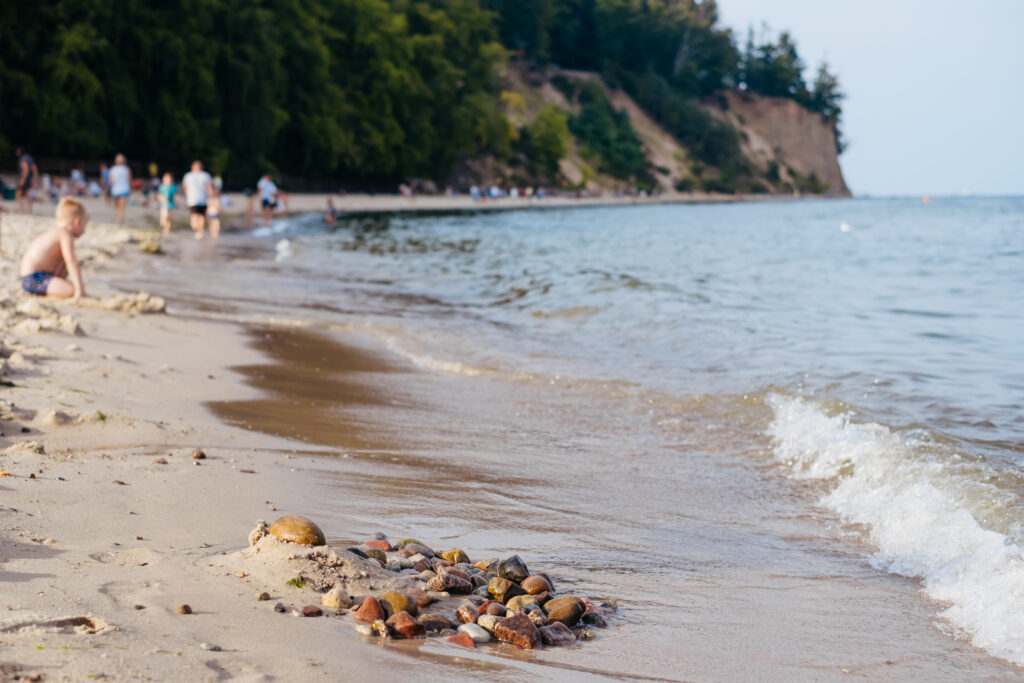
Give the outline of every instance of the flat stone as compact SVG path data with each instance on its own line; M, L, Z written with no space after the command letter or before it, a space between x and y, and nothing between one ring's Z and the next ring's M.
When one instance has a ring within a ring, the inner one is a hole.
M307 605L302 608L301 612L304 617L317 617L322 616L323 613L320 607L313 605Z
M459 621L463 623L475 623L479 615L476 609L470 605L462 605L456 609L456 616Z
M528 577L522 581L521 586L528 594L535 595L544 592L552 592L553 588L546 578L540 575L535 574Z
M517 614L495 623L494 634L497 639L514 645L523 649L532 649L538 647L542 641L541 635L536 625L524 614Z
M487 588L488 593L498 600L505 604L511 598L525 593L519 586L512 581L508 579L500 577L492 577L488 583Z
M577 639L576 636L571 629L560 622L556 622L539 628L542 639L545 645L560 646L566 646L575 643Z
M445 573L453 575L463 579L470 582L470 575L454 567L450 567L445 569Z
M551 621L558 621L571 628L577 624L585 611L585 605L581 599L573 596L564 596L566 597L555 598L547 602L544 606L544 610Z
M438 614L425 614L419 617L419 621L427 631L436 632L454 628L454 623L444 615Z
M372 596L367 596L363 601L360 607L354 613L355 619L371 623L379 620L383 620L385 615L382 607L378 600Z
M393 548L389 542L385 540L379 539L375 539L373 540L369 540L364 543L366 546L380 550L384 552L392 552Z
M413 596L416 601L418 607L423 608L437 601L437 598L428 594L420 589L416 588L409 591L409 594Z
M461 549L451 549L440 553L441 558L454 563L466 562L467 564L469 561L468 555Z
M447 641L466 648L475 649L476 646L471 636L463 631L453 636L448 637Z
M489 642L491 639L491 635L485 629L474 623L464 623L457 628L459 632L468 634L474 643L481 644Z
M424 559L418 561L413 564L414 569L419 572L429 571L433 574L432 566L428 560Z
M310 520L298 515L286 515L273 522L269 528L268 533L283 541L304 545L319 546L326 544L325 536L320 528Z
M403 545L403 548L418 554L422 554L425 557L430 558L435 555L434 551L428 547L419 543L414 542Z
M529 577L530 573L526 565L518 555L513 556L499 562L496 567L496 572L500 577L512 580L518 583Z
M396 635L405 638L414 638L423 637L426 631L423 625L407 612L403 611L398 611L387 620L386 624Z
M389 591L381 597L381 601L387 603L391 606L393 615L403 611L414 617L418 615L418 605L416 599L412 595L396 591Z

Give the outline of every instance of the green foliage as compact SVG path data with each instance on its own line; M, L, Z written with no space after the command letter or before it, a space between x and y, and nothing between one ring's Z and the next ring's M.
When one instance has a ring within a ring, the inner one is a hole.
M596 158L596 165L600 171L621 179L625 179L649 176L643 144L632 127L627 114L613 109L600 85L592 82L565 83L556 85L579 104L579 113L572 115L569 120L569 129L581 142L586 156Z
M535 163L552 179L558 172L559 161L567 155L570 138L567 114L554 105L546 105L537 116L524 130L524 142L528 157Z
M307 583L303 576L296 576L286 581L286 584L293 587L297 589L303 589L307 587Z

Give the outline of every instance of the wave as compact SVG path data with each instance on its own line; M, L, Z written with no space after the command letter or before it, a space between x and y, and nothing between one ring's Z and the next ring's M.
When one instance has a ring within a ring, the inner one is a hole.
M875 568L920 580L927 595L948 605L940 615L964 633L974 645L1018 665L1024 665L1024 555L1020 546L997 527L1013 525L1014 508L1021 503L1006 485L1000 486L1001 474L983 461L966 456L919 433L901 434L877 423L854 424L849 413L830 415L814 402L773 393L765 399L774 414L768 432L773 441L774 456L798 479L822 480L834 484L821 502L848 523L864 525L877 551L870 560Z

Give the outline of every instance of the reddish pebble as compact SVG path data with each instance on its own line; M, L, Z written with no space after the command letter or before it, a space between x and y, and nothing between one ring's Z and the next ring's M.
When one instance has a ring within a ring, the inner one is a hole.
M534 595L546 592L552 592L553 588L546 578L543 576L535 574L522 581L521 586L528 594Z
M467 633L461 632L446 639L451 642L463 647L471 649L475 649L476 646L471 637Z
M384 611L377 599L372 596L367 596L359 608L354 614L355 619L372 623L379 620L383 620L385 616Z
M308 617L317 617L322 616L323 612L320 608L314 605L307 605L302 608L302 612L303 616Z
M452 568L448 568L444 570L447 573L458 577L464 580L469 581L471 580L469 575L457 569Z
M542 641L541 633L527 615L520 613L500 621L495 625L494 632L495 637L500 641L507 642L524 649L532 649L538 647Z
M486 610L486 614L502 617L506 616L507 612L506 606L499 602L493 601L488 606Z
M425 634L425 627L408 613L403 610L398 612L392 616L386 621L386 625L392 629L396 635L406 638L412 638L423 637Z
M487 609L489 605L494 604L502 604L497 601L493 600L487 600L479 606L478 611L479 614L485 614Z
M372 548L378 549L384 552L392 552L393 549L391 545L388 541L381 539L374 539L374 540L365 541L365 545Z
M476 623L477 619L479 615L476 609L471 605L462 605L456 609L456 616L461 623Z

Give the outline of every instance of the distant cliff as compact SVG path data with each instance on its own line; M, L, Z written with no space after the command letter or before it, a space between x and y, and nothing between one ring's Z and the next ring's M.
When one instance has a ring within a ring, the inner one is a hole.
M811 112L792 99L769 97L737 91L722 92L717 104L706 106L712 114L726 120L741 132L743 150L749 160L758 167L767 181L778 191L789 185L808 191L848 197L851 193L844 179L838 157L834 127L823 122L819 115Z

